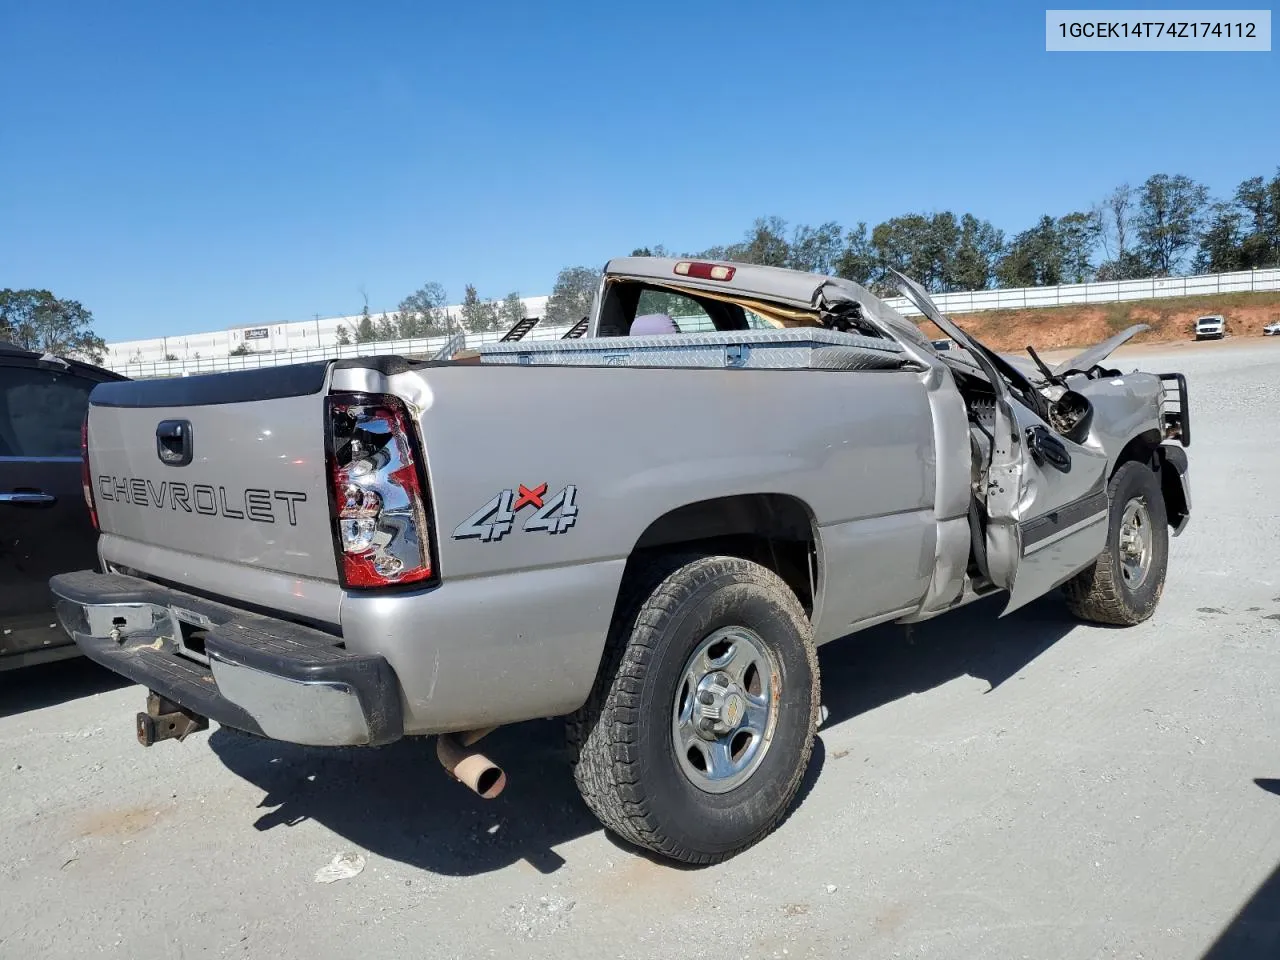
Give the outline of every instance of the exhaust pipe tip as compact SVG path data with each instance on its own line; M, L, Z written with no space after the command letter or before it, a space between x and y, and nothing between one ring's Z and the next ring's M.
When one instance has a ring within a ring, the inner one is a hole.
M437 752L439 760L448 774L466 786L483 799L493 799L500 795L506 786L506 776L504 771L483 754L465 747L455 734L442 734L437 737Z

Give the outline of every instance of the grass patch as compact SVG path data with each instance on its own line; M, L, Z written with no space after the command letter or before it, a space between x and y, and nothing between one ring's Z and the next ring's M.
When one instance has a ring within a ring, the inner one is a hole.
M1110 303L1104 305L1104 317L1106 325L1112 334L1118 333L1133 325L1131 303Z

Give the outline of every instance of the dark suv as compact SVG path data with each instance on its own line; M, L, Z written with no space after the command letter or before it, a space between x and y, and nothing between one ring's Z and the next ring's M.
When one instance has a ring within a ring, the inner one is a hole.
M81 432L91 389L100 382L128 379L97 366L34 353L0 342L0 670L77 655L78 649L57 624L47 580L56 573L97 567L96 533L83 493L81 467Z

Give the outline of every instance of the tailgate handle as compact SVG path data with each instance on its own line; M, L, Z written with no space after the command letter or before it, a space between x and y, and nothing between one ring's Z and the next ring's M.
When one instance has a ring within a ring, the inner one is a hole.
M192 431L190 422L185 420L167 420L159 423L156 429L157 454L162 463L176 467L188 465L192 459Z

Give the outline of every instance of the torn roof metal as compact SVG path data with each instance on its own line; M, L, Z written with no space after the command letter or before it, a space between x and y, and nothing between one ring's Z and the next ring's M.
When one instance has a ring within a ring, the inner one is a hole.
M850 280L785 268L743 263L725 260L705 260L698 258L621 257L610 260L605 267L606 279L630 279L654 282L666 287L676 286L715 293L730 291L750 297L780 301L820 312L839 312L844 305L856 303L871 322L932 351L932 344L918 327L864 287ZM734 273L730 280L701 279L676 273L676 265L688 261L733 267Z

